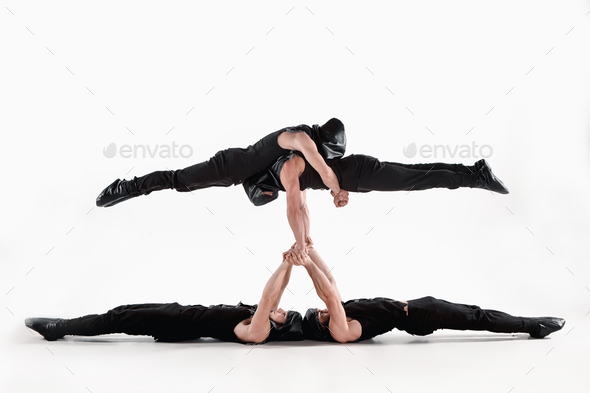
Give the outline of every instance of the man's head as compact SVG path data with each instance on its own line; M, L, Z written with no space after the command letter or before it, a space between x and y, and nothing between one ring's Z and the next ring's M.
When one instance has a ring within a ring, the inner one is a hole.
M281 308L277 309L279 310L271 310L270 315L270 320L274 322L278 325L282 325L286 322L288 315L288 311L286 311Z
M302 325L302 317L300 313L296 311L286 311L280 308L279 309L271 312L269 317L271 322L271 330L268 337L268 341L296 341L304 339Z
M328 309L308 309L302 323L304 336L307 339L319 341L333 341L328 327L330 315Z
M347 141L343 123L338 119L332 118L319 128L319 141L315 141L321 154L325 159L331 159L340 158L344 155Z

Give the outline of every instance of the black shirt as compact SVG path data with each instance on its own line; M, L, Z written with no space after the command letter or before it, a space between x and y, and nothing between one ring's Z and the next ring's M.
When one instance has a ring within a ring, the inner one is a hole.
M378 335L383 334L396 328L400 330L405 330L409 322L408 318L403 308L408 304L387 298L380 297L371 299L354 299L342 303L347 317L359 321L362 327L362 332L359 341L369 339Z

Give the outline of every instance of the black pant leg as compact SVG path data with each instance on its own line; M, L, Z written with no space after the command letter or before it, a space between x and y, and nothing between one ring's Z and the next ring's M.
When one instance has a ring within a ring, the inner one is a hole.
M135 177L134 181L138 192L143 195L148 195L153 191L157 191L165 189L170 189L174 188L174 177L175 171L166 170L168 171L156 171L140 177Z
M534 325L528 318L515 316L496 310L485 310L477 306L453 303L432 297L426 297L409 301L408 314L410 321L407 332L411 334L422 335L427 335L438 329L487 331L501 333L511 333L520 332L529 333L534 330Z
M153 191L157 191L165 189L174 189L180 192L185 192L212 187L228 187L235 184L239 184L240 181L233 178L240 175L244 168L234 168L232 162L236 155L244 155L244 149L232 148L218 152L208 160L182 169L176 170L156 171L135 179L137 190L141 195L148 195Z
M235 184L239 184L239 180L232 179L231 172L231 155L242 154L241 149L233 148L221 151L217 153L207 161L196 164L180 170L174 171L173 181L173 185L176 190L180 192L185 192L212 187L228 187Z
M63 333L67 335L93 336L98 335L116 333L123 333L131 335L143 335L154 336L175 331L181 331L182 329L180 314L183 308L177 303L172 303L168 304L145 304L125 305L117 307L104 314L96 315L88 315L78 318L66 320Z
M382 162L371 156L360 155L356 155L358 166L358 192L381 191L399 191L422 190L434 188L442 188L455 189L461 187L472 187L475 181L476 175L456 171L447 169L430 169L427 164L414 164L417 165L424 165L423 169L416 169L389 162Z
M454 172L458 172L468 174L473 174L476 172L463 164L453 164L437 162L435 163L413 164L406 164L402 163L388 162L390 164L410 169L427 170L425 171L436 170L449 170Z

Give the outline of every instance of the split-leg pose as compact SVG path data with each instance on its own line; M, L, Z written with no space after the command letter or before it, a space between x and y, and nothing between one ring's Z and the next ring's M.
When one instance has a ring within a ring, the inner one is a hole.
M267 282L258 306L249 306L240 304L236 306L218 305L208 307L200 305L182 306L177 303L163 304L143 304L119 306L102 315L88 315L72 319L44 318L28 318L25 322L26 326L38 332L48 341L54 341L67 335L90 336L114 333L125 333L131 335L144 335L153 336L157 341L170 342L197 339L201 337L211 337L226 341L249 343L263 343L269 341L283 341L302 340L301 315L295 311L286 311L278 307L282 295L289 281L292 266L284 260Z
M346 145L344 126L340 120L333 118L321 127L315 124L311 127L303 124L295 127L287 127L272 133L247 148L230 148L217 153L207 161L179 170L157 171L141 177L130 180L116 180L102 191L96 199L97 206L109 207L134 197L149 194L154 191L166 189L174 189L180 192L186 192L211 187L226 187L242 183L245 179L268 167L280 156L293 150L301 153L320 176L325 185L336 195L341 191L334 173L324 160L343 156Z
M307 338L318 340L333 340L344 343L369 339L397 328L413 335L425 336L439 329L487 331L501 333L527 333L534 338L542 338L562 328L565 323L564 319L549 317L530 318L513 316L503 312L494 310L485 310L473 305L458 304L434 298L430 296L408 301L399 301L387 298L357 299L343 303L332 273L314 248L309 246L307 255L296 253L288 253L287 260L291 263L304 266L312 279L318 295L326 305L325 309L308 309L302 327Z
M483 159L470 166L459 164L434 163L428 164L403 164L391 162L382 162L373 157L365 155L351 155L341 159L325 160L337 176L341 191L338 195L333 194L336 206L345 206L348 202L348 192L393 191L413 191L437 188L455 189L461 187L479 188L504 194L509 193L501 181L494 175L488 163ZM327 189L317 171L309 164L305 158L295 153L290 153L279 158L273 165L244 181L243 186L252 203L258 206L270 202L278 197L278 191L286 191L287 216L300 252L304 250L304 239L309 236L309 213L306 202L305 190L309 188L314 189Z

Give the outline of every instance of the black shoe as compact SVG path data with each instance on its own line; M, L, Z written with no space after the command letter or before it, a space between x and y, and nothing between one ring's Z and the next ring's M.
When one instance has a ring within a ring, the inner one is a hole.
M481 159L474 163L474 167L476 173L477 172L483 167L486 166L491 170L489 171L493 170L491 168L485 159Z
M140 194L136 189L135 182L135 178L129 181L117 179L103 190L96 199L96 205L99 207L110 207L127 200L140 195Z
M565 320L561 318L549 317L541 317L539 318L531 318L534 322L538 324L538 330L533 333L529 333L532 338L543 338L552 333L562 329L565 324Z
M29 328L36 331L40 334L48 341L54 341L58 339L63 338L65 335L59 332L63 326L63 319L53 318L27 318L25 321L25 325Z
M480 160L474 163L474 165L466 166L466 167L471 174L475 174L484 166L486 162L485 159L480 159Z
M481 165L479 170L476 173L478 177L477 178L473 187L478 188L486 189L502 194L507 194L509 193L508 189L504 186L503 182L499 179L492 173L491 168L485 159L477 162L476 165Z

